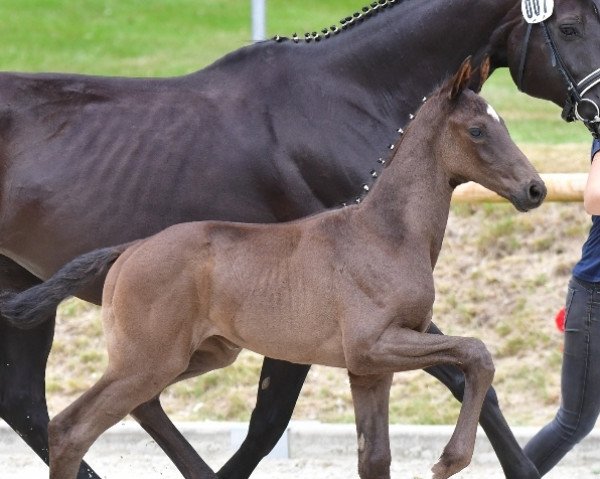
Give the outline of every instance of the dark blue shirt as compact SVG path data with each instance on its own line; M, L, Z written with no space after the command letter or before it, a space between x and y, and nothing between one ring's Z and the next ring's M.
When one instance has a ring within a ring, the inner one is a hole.
M587 239L582 248L582 257L573 269L572 274L577 278L589 282L600 282L600 216L592 216L592 225Z
M582 248L582 254L581 258L574 268L572 272L575 277L582 280L590 282L600 282L600 216L592 216L592 225L587 239ZM597 152L600 151L600 141L597 139L593 140L591 155L592 159Z

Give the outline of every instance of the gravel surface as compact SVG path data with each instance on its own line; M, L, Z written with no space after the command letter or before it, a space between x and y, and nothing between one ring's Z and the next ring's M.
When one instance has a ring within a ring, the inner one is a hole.
M301 458L303 459L265 459L253 475L252 479L345 479L358 478L354 458L335 458L330 460ZM104 479L130 479L135 476L150 479L160 478L164 479L181 477L168 460L160 455L136 455L123 457L90 454L89 461ZM47 477L48 470L37 458L25 454L0 459L0 466L3 478L28 479L36 479ZM428 469L432 466L424 461L394 461L392 465L392 477L396 479L423 479L431 477ZM559 467L544 478L551 479L560 479L571 478L584 479L600 477L600 469L583 465L577 466ZM454 476L458 479L505 479L497 464L476 464L468 467L465 471ZM212 460L209 465L217 467L223 462Z
M314 423L292 423L283 449L278 445L273 454L291 455L292 459L268 458L261 462L252 479L348 479L359 478L356 471L355 438L352 425L337 425ZM156 445L136 424L125 422L103 435L85 458L104 479L130 479L137 476L144 479L169 478L181 478L180 474ZM452 431L450 427L397 426L390 427L393 458L392 479L423 479L432 477L429 471ZM230 456L235 447L238 423L183 423L178 426L213 469L217 470ZM35 479L47 477L49 469L6 427L0 424L0 479ZM600 431L596 431L567 457L563 463L543 479L589 479L600 478ZM487 441L480 431L472 466L453 477L460 479L504 479L504 475ZM525 428L516 430L518 440L523 444L534 430Z

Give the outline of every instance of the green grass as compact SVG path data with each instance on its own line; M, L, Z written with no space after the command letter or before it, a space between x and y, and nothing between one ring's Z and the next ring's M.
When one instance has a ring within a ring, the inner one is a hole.
M44 71L64 71L99 74L116 74L133 76L172 75L194 71L236 48L250 43L250 2L244 0L20 0L0 0L0 68L5 70ZM286 35L327 26L365 3L360 1L330 0L326 3L314 0L279 1L268 1L268 25L269 35L279 32Z
M82 1L64 0L3 0L0 4L0 40L3 46L0 56L0 65L5 69L36 71L66 71L99 74L115 74L141 76L179 74L194 70L248 41L249 37L248 19L249 7L248 2L207 0L202 1L188 0L167 1L163 0L86 0Z

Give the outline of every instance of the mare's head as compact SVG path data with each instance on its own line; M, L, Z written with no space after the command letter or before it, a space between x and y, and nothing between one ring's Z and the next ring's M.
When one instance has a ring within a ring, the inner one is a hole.
M508 52L508 61L513 78L520 89L533 96L549 99L563 108L563 116L567 121L582 120L595 136L600 133L600 41L600 17L598 9L598 0L521 0L518 16L519 23L510 36Z
M454 77L444 83L427 103L432 103L433 112L439 118L434 148L436 156L441 163L450 185L454 186L467 181L475 181L509 200L520 211L527 211L540 205L545 197L546 191L545 185L531 164L511 138L503 121L489 104L480 96L468 87L473 72L468 58ZM489 69L489 63L487 59L481 67L481 82L486 80Z

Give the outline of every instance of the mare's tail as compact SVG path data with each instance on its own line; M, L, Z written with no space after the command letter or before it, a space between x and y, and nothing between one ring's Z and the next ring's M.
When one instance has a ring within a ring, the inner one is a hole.
M132 243L95 250L77 257L65 265L46 281L21 292L11 291L0 292L0 313L8 323L21 329L30 329L42 323L54 315L56 308L61 301L75 294L108 270L116 260Z

